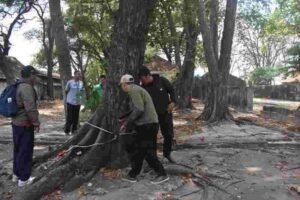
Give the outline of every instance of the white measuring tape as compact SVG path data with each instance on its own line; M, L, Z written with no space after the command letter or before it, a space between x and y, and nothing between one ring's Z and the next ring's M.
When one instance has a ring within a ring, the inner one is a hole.
M109 141L108 141L104 143L96 143L89 145L84 146L76 145L71 146L68 150L64 151L67 152L68 152L72 150L72 149L77 147L82 148L87 148L100 145L103 145L113 141L117 139L117 135L112 132L105 129L97 126L88 122L85 122L85 124L87 124L91 126L107 133L113 134L115 137ZM119 133L118 135L129 135L134 133ZM83 153L80 151L75 154L80 155Z

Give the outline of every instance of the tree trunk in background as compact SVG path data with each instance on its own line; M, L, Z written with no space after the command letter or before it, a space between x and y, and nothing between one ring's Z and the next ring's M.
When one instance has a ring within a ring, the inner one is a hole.
M114 24L113 31L111 48L109 50L109 67L107 77L107 82L103 105L94 114L88 122L92 124L118 134L118 118L122 111L125 100L125 95L120 91L119 82L121 75L127 72L136 76L138 71L138 67L142 65L146 43L145 38L149 24L149 17L155 5L155 0L119 0L119 9L116 15L116 20ZM119 160L125 154L119 151L120 143L112 134L101 131L85 123L79 130L78 133L65 143L52 151L40 156L36 157L34 161L36 167L42 163L53 157L59 152L73 145L95 145L88 148L77 147L67 152L63 158L55 163L52 163L50 168L47 171L37 175L37 181L32 185L28 186L20 193L13 197L16 199L29 200L39 199L44 194L51 192L59 187L63 187L66 190L72 190L79 186L84 182L89 180L100 168L108 165L113 160ZM115 165L123 163L114 162ZM125 136L120 136L121 140ZM100 143L105 143L105 145L100 145Z
M7 84L11 84L14 83L17 77L15 77L15 72L14 74L13 69L6 64L7 63L6 61L7 57L3 55L0 55L0 69L3 73L6 79Z
M60 76L62 83L62 88L64 100L65 100L65 96L66 96L64 88L66 84L66 82L72 78L71 66L70 57L70 52L69 50L67 36L64 27L64 23L61 9L60 0L49 0L50 15L51 17L53 32L56 46L58 54L58 59Z
M167 18L170 31L172 40L172 44L174 49L175 62L176 66L180 68L181 66L180 50L179 37L177 32L176 29L174 21L172 14L172 11L167 2L162 1L164 12L165 10L166 18ZM168 56L167 56L169 61L171 61Z
M197 30L196 32L193 27L190 26L186 28L186 54L183 63L182 67L180 69L178 78L176 82L177 104L178 108L183 109L188 108L192 108L192 102L191 104L192 94L192 88L194 77L195 60L196 54L196 46L198 34Z
M177 104L178 108L183 109L188 108L192 108L192 89L194 77L195 60L196 56L196 50L197 38L199 34L198 26L196 23L198 2L197 4L196 0L184 0L184 12L189 14L184 16L185 31L186 49L183 64L179 70L179 74L177 79L175 85L177 100Z
M205 57L208 65L210 82L209 80L209 91L208 95L207 102L205 102L205 107L200 117L205 120L209 122L219 121L219 120L231 118L228 107L227 98L227 85L230 67L231 52L235 22L237 4L237 0L227 0L222 39L221 46L220 58L218 60L218 55L216 55L216 47L215 34L211 31L215 31L215 25L211 23L215 23L218 21L212 19L209 27L205 15L205 11L204 4L203 0L199 0L199 20L200 30L202 34ZM215 12L214 7L210 9L212 9L211 13ZM214 0L215 4L212 5L217 6L216 0Z
M54 38L53 36L52 23L50 19L49 21L45 22L45 28L46 34L45 34L48 39L48 46L44 40L44 49L47 56L47 93L48 97L52 100L54 99L54 90L53 77L52 72L53 74L53 69L54 65L53 58Z

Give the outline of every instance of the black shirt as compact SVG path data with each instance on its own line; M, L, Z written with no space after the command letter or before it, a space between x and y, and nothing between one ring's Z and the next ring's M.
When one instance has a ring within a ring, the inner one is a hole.
M172 102L176 103L175 102L175 96L174 89L169 80L156 74L154 74L153 76L152 74L153 80L153 82L147 85L142 85L142 86L150 95L153 101L157 114L165 114L168 110L168 105Z

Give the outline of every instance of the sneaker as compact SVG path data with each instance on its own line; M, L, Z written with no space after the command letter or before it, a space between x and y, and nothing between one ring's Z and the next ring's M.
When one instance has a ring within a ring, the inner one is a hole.
M30 177L28 180L24 181L20 180L18 181L18 185L19 187L23 187L27 185L29 185L34 181L35 177Z
M128 173L128 175L122 177L122 180L125 181L132 183L138 182L136 181L138 180L134 177L131 177Z
M14 174L12 176L12 182L14 182L14 183L18 181L18 177Z
M152 184L160 184L169 180L169 177L165 175L163 176L157 176L152 180L151 181Z
M169 156L163 156L171 163L176 163L175 160L170 156L172 155L167 155Z

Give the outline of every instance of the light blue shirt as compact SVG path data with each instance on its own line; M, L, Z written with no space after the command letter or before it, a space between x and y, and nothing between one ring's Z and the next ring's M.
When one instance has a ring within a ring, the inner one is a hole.
M67 103L74 105L81 105L84 97L83 96L84 93L83 82L79 80L80 81L76 81L73 79L71 80L69 80L66 85L66 88L65 88L68 93L67 94Z

